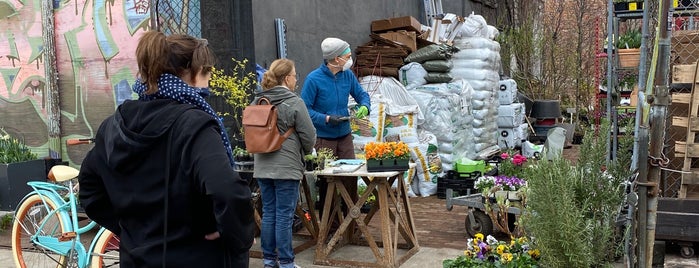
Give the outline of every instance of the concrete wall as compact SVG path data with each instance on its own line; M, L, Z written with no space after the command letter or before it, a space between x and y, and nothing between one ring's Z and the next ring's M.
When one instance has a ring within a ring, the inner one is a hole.
M322 63L322 55L320 49L320 42L327 37L337 37L349 42L352 49L369 41L371 21L385 18L405 16L412 16L419 20L424 26L428 24L424 15L423 1L419 0L382 1L310 0L255 0L252 4L256 62L266 68L277 57L276 38L274 23L274 18L283 18L286 24L287 57L296 62L297 72L300 76L299 87L303 82L303 78ZM483 14L491 25L495 23L495 13L493 8L470 0L444 0L442 11L459 15L467 15L474 11L478 14Z

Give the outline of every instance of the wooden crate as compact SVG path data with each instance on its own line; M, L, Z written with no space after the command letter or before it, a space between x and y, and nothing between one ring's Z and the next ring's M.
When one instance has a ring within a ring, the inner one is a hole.
M672 83L693 83L694 72L695 68L695 64L677 64L672 66Z

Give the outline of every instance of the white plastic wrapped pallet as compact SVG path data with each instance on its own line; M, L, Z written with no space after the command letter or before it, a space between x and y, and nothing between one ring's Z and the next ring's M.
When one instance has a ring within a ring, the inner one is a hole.
M471 105L473 117L472 126L472 133L474 144L474 152L468 155L458 156L473 159L477 159L486 153L498 149L497 134L497 108L499 104L497 97L497 90L500 79L498 72L500 64L500 45L486 36L476 35L478 36L457 38L454 42L455 47L460 48L459 52L454 54L452 58L454 66L450 72L455 79L460 78L468 82L472 88L472 96ZM479 135L475 135L477 131Z

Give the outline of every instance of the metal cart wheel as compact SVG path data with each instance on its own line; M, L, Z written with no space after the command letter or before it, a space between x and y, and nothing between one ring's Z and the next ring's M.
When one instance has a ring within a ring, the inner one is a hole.
M694 252L694 248L691 246L682 246L681 249L680 253L683 258L691 258L693 257L695 253Z
M471 210L467 215L465 219L465 227L468 234L473 237L478 233L480 233L486 236L493 234L493 224L489 216L480 210ZM471 217L473 217L474 224L471 221Z

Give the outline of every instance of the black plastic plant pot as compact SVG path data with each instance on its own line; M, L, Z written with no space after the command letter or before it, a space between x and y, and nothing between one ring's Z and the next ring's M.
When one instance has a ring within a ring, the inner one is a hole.
M628 9L628 3L626 2L621 2L619 3L614 3L614 11L627 11Z

